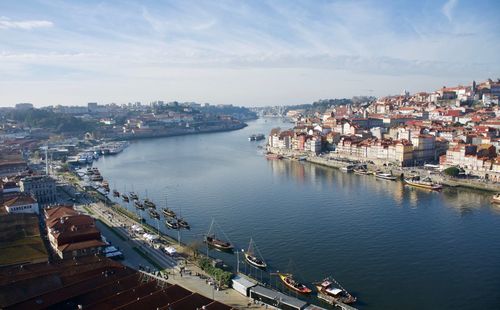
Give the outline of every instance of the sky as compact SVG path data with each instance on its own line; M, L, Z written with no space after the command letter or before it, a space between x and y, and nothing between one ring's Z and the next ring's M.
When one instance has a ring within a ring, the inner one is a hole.
M180 0L174 1L121 1L1 0L0 5L0 106L11 106L20 102L32 102L35 106L58 105L84 105L88 102L108 103L149 102L156 100L256 106L310 103L318 99L351 97L358 95L382 96L410 91L432 91L443 86L451 86L500 77L500 1L431 0L413 1L352 0L348 1L305 0L197 1Z

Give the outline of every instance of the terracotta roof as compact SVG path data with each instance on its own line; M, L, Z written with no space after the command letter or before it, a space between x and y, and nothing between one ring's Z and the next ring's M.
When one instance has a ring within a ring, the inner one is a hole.
M15 197L5 202L4 205L5 207L9 207L23 205L36 203L37 202L34 198L29 195L25 194L20 194Z
M107 245L103 242L98 240L87 240L89 241L76 242L65 244L62 245L58 247L59 251L64 252L68 252L82 249L98 247Z

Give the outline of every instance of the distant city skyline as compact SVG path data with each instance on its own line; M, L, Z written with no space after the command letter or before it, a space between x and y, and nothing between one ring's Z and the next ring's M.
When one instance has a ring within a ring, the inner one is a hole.
M196 1L83 1L40 0L36 1L0 1L0 106L12 106L21 102L30 102L36 106L59 105L85 105L89 102L124 104L139 101L145 104L156 100L254 106L300 104L326 98L349 98L356 95L383 96L402 92L431 91L443 86L451 86L500 77L500 40L499 2L454 0L442 1Z

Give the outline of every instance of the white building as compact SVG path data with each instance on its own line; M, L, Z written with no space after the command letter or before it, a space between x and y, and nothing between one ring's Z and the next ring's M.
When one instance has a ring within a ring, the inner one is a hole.
M34 198L29 195L22 194L8 200L4 204L5 210L9 213L34 213L39 214L39 207L37 202Z

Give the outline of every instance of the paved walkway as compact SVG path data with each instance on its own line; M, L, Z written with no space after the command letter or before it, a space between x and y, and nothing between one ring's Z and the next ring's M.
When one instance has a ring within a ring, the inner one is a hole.
M185 261L181 258L177 260L167 255L159 249L156 249L138 236L131 233L129 228L133 225L138 223L110 209L98 204L93 204L86 207L93 212L92 216L98 218L123 236L126 240L125 241L120 238L104 224L98 222L97 225L106 239L114 245L119 247L125 257L123 263L132 268L137 269L140 265L149 268L154 271L156 270L153 265L135 251L133 247L141 248L147 254L168 273L168 283L177 284L185 288L239 309L265 309L265 307L252 304L250 298L244 296L232 289L227 289L218 291L204 279L201 278L195 274L205 274L198 266L188 263L185 266ZM180 266L185 267L185 271L181 276L180 271ZM81 211L86 212L83 207L78 207ZM169 244L177 248L180 247L176 244Z

